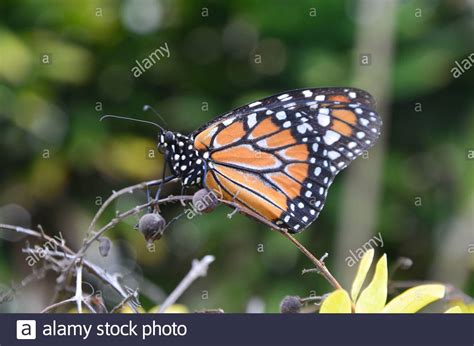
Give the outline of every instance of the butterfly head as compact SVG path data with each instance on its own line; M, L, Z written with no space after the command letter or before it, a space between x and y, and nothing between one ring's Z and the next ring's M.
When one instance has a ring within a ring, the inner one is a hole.
M158 135L158 148L160 152L165 153L166 153L167 149L172 147L172 145L176 145L176 135L174 132L166 130L161 130Z
M201 154L194 146L192 138L179 133L166 130L156 123L144 120L114 115L105 115L100 118L101 121L107 118L113 118L150 124L159 128L158 137L158 150L163 153L173 175L182 179L182 183L186 186L201 185L206 171L206 163ZM153 109L149 106L145 106L144 109Z
M192 139L189 137L176 132L168 131L160 131L158 138L158 148L164 155L173 175L181 178L184 185L190 186L193 185L199 185L202 181L205 170L205 162L202 158L198 150L195 149Z

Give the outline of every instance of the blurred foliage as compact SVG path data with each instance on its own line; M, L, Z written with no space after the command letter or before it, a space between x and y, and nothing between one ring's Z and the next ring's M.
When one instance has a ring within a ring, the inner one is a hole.
M50 233L62 232L72 246L79 246L87 224L101 203L114 189L161 176L162 158L156 150L156 129L143 124L110 120L99 122L101 114L118 114L159 122L152 112L142 113L143 104L150 104L164 116L166 127L186 134L218 115L257 98L295 88L351 85L358 52L354 51L357 25L376 25L377 18L356 19L357 1L328 2L268 0L262 1L80 0L2 0L0 7L0 219L32 227L40 223ZM383 128L388 147L384 163L382 194L376 230L384 236L384 251L392 261L401 255L414 259L414 268L398 274L401 279L430 279L442 236L451 232L449 225L468 207L474 193L473 160L467 160L468 149L474 149L474 69L468 70L456 80L449 70L473 52L472 2L408 0L398 2L392 75L391 119ZM189 270L191 260L212 253L216 258L206 278L198 280L181 300L191 311L216 308L241 312L262 301L266 311L276 311L285 294L304 296L327 293L329 287L321 277L299 274L309 263L287 240L244 216L225 217L229 210L221 206L214 212L191 220L181 219L157 245L154 253L147 251L145 242L133 228L136 219L118 225L108 236L113 238L116 257L104 262L112 268L126 268L135 275L144 277L169 293ZM317 255L333 249L344 173L340 174L329 194L327 205L318 220L297 238ZM20 251L23 242L0 241L0 282L19 280L29 272ZM130 69L166 42L172 56L162 59L136 79ZM102 223L114 215L114 210L144 202L145 196L139 194L120 201L105 214ZM470 274L460 289L474 295L473 248L469 258ZM3 207L14 204L26 213L5 215ZM164 210L168 220L183 208L177 204ZM469 244L460 243L449 251L466 253ZM415 206L415 198L422 196L422 206ZM254 62L256 54L262 57L261 65ZM179 193L178 185L165 193ZM154 304L144 299L146 310ZM317 16L309 15L314 7ZM331 268L331 255L326 263Z

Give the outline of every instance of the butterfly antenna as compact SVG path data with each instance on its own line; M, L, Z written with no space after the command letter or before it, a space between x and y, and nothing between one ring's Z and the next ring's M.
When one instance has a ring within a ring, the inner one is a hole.
M157 127L161 130L164 131L164 130L161 126L156 123L150 121L139 119L114 115L104 115L98 120L101 121L107 118L115 118L117 119L128 120L143 123L145 123L153 125Z
M156 115L160 118L165 125L168 125L164 118L152 107L149 105L144 105L143 107L143 111L145 111L145 112L150 110Z

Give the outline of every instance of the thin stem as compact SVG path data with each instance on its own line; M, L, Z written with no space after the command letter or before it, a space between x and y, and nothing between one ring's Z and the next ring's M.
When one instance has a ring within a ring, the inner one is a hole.
M120 309L128 303L132 301L135 297L137 293L137 291L133 291L135 292L130 293L127 297L123 298L123 300L118 304L114 307L112 309L110 312L110 313L114 313ZM133 304L132 302L131 304Z
M93 274L103 282L107 284L113 288L120 296L124 298L128 296L128 294L123 288L117 279L117 277L111 275L106 272L106 270L88 261L89 260L82 259L82 264L87 270ZM74 258L72 254L66 254L65 252L55 251L49 251L48 249L47 255L50 256L62 258L67 259L71 261ZM26 249L25 252L28 253L39 253L40 250L30 249ZM129 306L134 312L138 312L133 305L133 304L129 304ZM48 260L54 264L56 262L52 258ZM74 299L74 297L70 299Z
M326 267L324 263L319 260L308 250L289 233L286 231L281 231L279 232L292 242L315 266L318 270L320 274L324 276L329 283L336 289L342 289L342 287L339 283L329 271Z
M170 179L166 181L162 179L153 180L126 187L118 191L112 193L102 205L94 216L88 228L86 235L86 240L89 234L93 231L95 225L100 217L109 205L117 198L123 195L132 193L136 190L143 189L149 186L160 184L163 182L171 182L175 179Z
M276 226L272 223L262 217L251 210L238 205L233 202L223 200L219 200L223 203L230 206L235 208L239 211L247 215L268 226L273 230L277 231L286 237L314 264L316 268L325 279L336 289L342 289L341 285L338 282L334 277L329 271L323 262L319 260L308 250L299 242L285 229L280 228Z
M199 260L194 260L192 264L192 268L170 295L166 299L160 307L159 312L161 313L165 312L167 308L173 304L189 287L197 278L206 276L209 265L215 260L214 256L208 255Z
M71 298L55 303L48 306L41 311L41 313L45 313L54 309L58 307L62 306L66 304L75 302L75 297L71 297Z
M83 299L82 286L82 273L83 267L82 262L80 259L77 263L76 274L76 292L75 297L77 304L77 309L78 313L82 313L82 303Z

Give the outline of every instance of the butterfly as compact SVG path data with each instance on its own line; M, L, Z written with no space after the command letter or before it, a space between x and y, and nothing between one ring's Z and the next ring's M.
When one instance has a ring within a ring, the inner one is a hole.
M352 88L314 88L289 91L262 99L240 107L214 119L188 135L161 130L158 136L158 147L162 150L173 177L180 178L183 186L203 186L216 193L221 199L232 202L238 207L251 211L269 224L294 234L305 229L317 218L325 203L328 190L336 175L352 161L371 147L379 137L382 121L374 109L375 103L373 97L365 91Z

